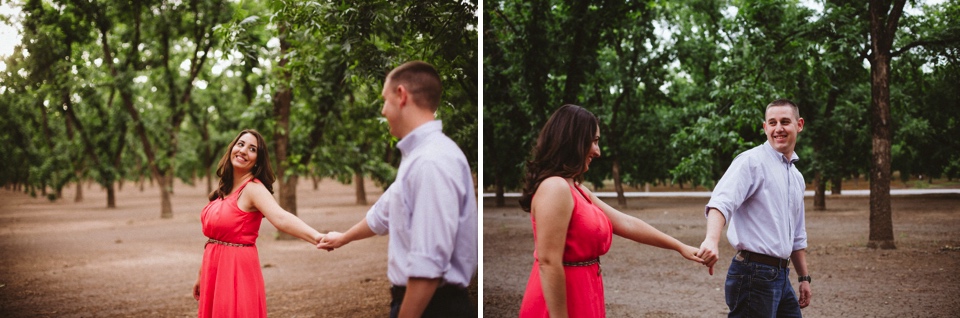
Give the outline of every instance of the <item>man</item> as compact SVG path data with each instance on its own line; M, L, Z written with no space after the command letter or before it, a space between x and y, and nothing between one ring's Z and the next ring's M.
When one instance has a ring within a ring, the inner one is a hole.
M464 154L453 141L442 133L440 121L434 118L440 102L442 87L439 75L432 65L418 61L406 63L394 69L387 75L382 92L384 103L381 114L388 120L391 134L400 139L396 146L401 150L402 158L396 179L368 212L366 217L345 233L331 232L316 246L321 249L333 250L352 241L389 233L388 254L388 277L392 284L391 317L477 317L476 303L471 301L466 288L478 266L478 237L477 224L478 210L471 171Z
M727 234L728 241L737 251L728 271L725 292L730 317L801 317L800 309L809 305L811 298L811 281L805 261L807 242L804 215L804 197L805 183L803 177L794 165L799 159L794 151L798 134L802 131L804 124L797 106L788 100L780 99L769 104L766 109L764 126L767 142L737 156L718 183L705 209L708 222L706 236L697 255L704 259L711 275L715 264L719 258L718 245L721 230L726 223L730 224ZM788 264L793 263L799 277L799 301L790 283Z

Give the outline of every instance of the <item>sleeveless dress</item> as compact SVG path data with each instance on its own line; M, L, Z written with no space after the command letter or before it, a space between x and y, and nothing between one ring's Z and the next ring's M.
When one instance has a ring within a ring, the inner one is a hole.
M612 224L602 210L587 198L578 187L571 186L571 194L574 199L574 207L566 237L563 255L568 315L570 317L605 317L604 293L599 263L582 266L608 252L612 241ZM534 262L521 306L519 317L549 317L540 279L539 264L536 251L534 251ZM536 241L536 223L531 212L535 243Z
M208 203L201 213L202 232L209 238L228 243L247 245L242 247L213 243L205 244L200 277L200 293L198 317L267 317L265 290L257 249L255 245L263 214L259 212L244 212L238 207L237 200L245 187L250 181L260 182L252 179L242 184L236 191L223 198L219 198Z

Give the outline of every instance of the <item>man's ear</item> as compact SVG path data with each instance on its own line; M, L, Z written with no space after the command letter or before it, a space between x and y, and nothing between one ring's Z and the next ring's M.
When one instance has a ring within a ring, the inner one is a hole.
M399 99L398 107L402 108L402 107L406 106L409 96L409 91L402 84L398 84L396 87L396 91L395 92L397 95Z
M803 118L799 118L797 122L798 126L798 133L802 131L805 123Z

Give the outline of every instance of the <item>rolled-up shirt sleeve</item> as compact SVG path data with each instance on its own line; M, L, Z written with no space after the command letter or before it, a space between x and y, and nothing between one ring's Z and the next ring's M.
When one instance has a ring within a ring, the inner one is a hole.
M714 207L721 212L728 223L730 220L730 214L737 210L744 202L748 198L756 191L757 187L755 181L756 173L755 169L750 162L750 158L745 158L739 155L730 165L715 187L712 193L709 201L704 210L705 217L709 217L709 210Z
M800 205L800 211L798 219L796 223L795 234L793 245L793 251L801 250L807 248L807 234L805 228L805 204L801 200Z
M411 166L410 177L405 185L406 189L415 189L410 207L412 211L409 222L409 252L406 265L409 277L428 278L441 278L449 268L457 236L460 200L463 185L456 182L455 172L450 170L450 166L428 159Z
M389 209L386 207L390 206L389 200L392 196L391 188L388 188L381 197L368 211L366 215L367 226L377 235L387 235L389 231Z

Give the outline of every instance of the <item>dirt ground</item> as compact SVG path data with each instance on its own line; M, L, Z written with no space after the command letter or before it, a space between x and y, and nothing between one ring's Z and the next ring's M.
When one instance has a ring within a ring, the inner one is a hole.
M193 317L197 313L191 291L200 263L205 239L200 230L199 211L206 203L206 186L177 185L173 199L174 219L160 220L158 190L148 185L143 191L129 182L118 194L118 209L105 209L105 193L95 185L84 185L84 202L73 203L75 187L66 188L60 201L54 202L7 190L0 190L0 317ZM808 213L809 265L814 276L813 304L803 311L809 317L853 316L858 317L954 317L960 310L960 278L955 277L960 265L960 198L956 195L893 196L894 219L897 250L879 251L865 249L868 233L868 197L828 197L828 211ZM388 314L389 284L385 276L387 237L376 237L360 241L334 252L319 251L303 241L274 241L276 229L263 221L258 246L267 292L268 312L272 317L384 317ZM602 258L609 317L714 317L726 314L722 286L728 261L718 263L717 274L709 276L703 266L685 261L676 253L616 238L610 252ZM532 262L533 246L529 218L511 199L507 208L494 208L492 199L483 199L483 317L516 317ZM308 180L298 187L299 216L319 230L345 230L362 218L368 206L355 206L353 188L326 179L315 191ZM703 239L704 221L700 213L707 198L630 198L626 211L693 246ZM732 251L724 239L721 243L722 258L730 258ZM381 193L369 186L368 201L373 203Z
M65 189L61 200L54 202L7 190L0 190L0 317L196 317L197 306L191 292L200 266L205 241L199 220L200 211L207 202L205 182L195 187L178 183L173 199L174 219L160 219L159 190L148 185L143 191L130 182L117 194L117 209L106 209L106 194L96 185L83 185L84 202L74 203L75 185ZM264 219L257 244L266 288L268 314L273 317L386 317L389 311L389 282L386 277L388 238L379 236L356 242L334 252L320 251L304 241L280 241L273 239L278 231ZM315 191L310 181L301 181L298 190L298 214L308 224L323 232L333 230L344 231L364 217L369 206L356 206L353 187L326 180ZM382 192L368 183L368 200L372 205Z
M808 266L814 279L812 285L812 304L802 311L807 317L956 317L960 311L960 279L957 275L960 261L960 195L892 196L893 220L897 250L871 250L866 248L869 232L869 197L827 196L827 211L807 211L808 251ZM608 317L724 317L728 311L724 301L723 283L733 251L724 234L720 246L721 258L712 277L702 265L687 261L675 252L640 244L615 236L611 251L601 257ZM508 207L496 209L492 198L483 201L483 317L516 317L530 272L534 247L529 215L518 208L515 199L507 199ZM635 198L628 201L628 208L622 211L639 218L686 243L698 247L705 233L705 220L702 213L708 198ZM791 270L791 281L796 289L796 274ZM812 207L812 199L808 198L807 207ZM615 199L607 199L608 203L616 204Z

